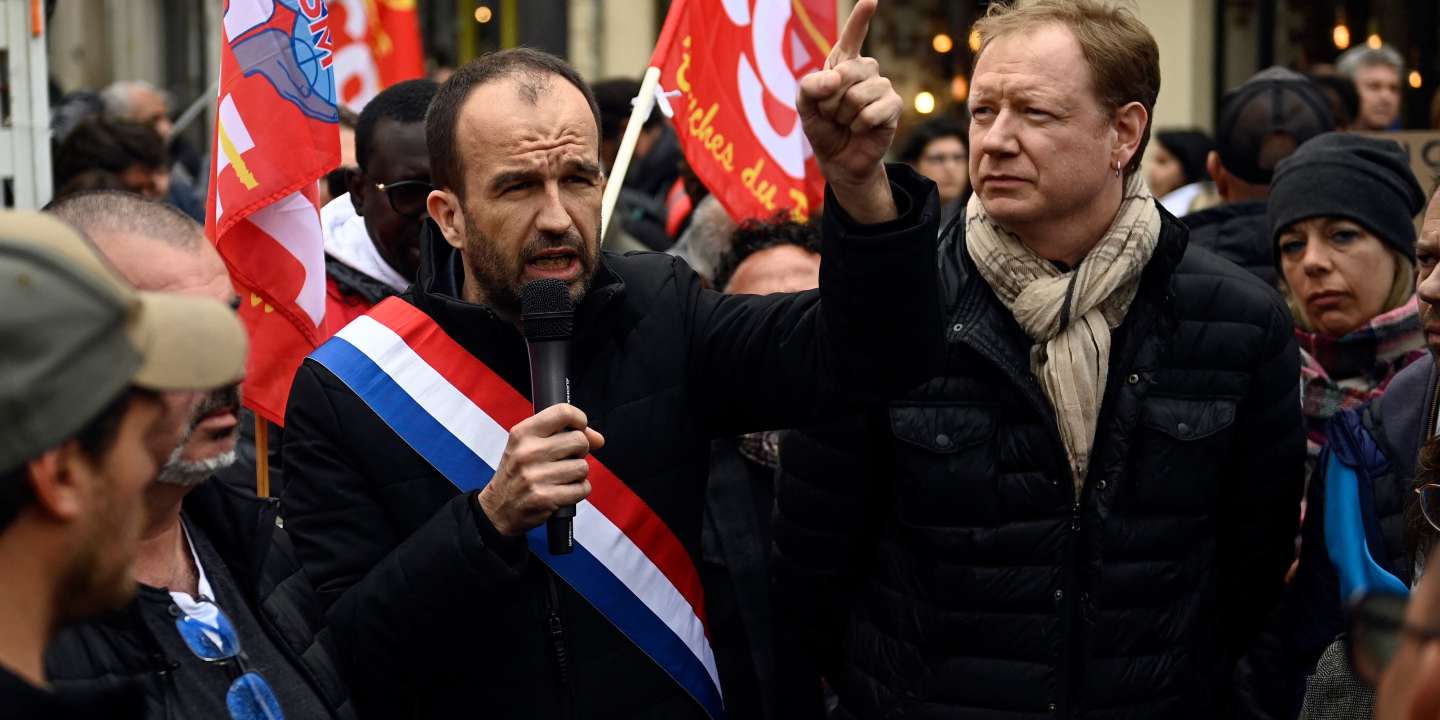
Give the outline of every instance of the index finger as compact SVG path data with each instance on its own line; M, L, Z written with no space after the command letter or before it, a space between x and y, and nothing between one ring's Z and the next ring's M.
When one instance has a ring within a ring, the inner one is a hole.
M588 420L584 412L578 408L567 403L561 403L547 408L516 425L516 429L521 429L521 425L538 437L548 437L557 433L572 430L584 430L588 424Z
M858 0L849 17L838 41L827 59L825 69L831 69L842 62L859 57L863 43L868 33L870 23L876 12L878 0Z

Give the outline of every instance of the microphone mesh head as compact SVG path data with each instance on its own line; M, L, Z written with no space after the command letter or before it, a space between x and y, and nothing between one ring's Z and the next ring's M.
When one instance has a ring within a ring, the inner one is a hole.
M573 303L567 284L559 279L541 279L530 282L523 286L521 299L522 313L522 332L528 340L564 339L571 337L573 330Z

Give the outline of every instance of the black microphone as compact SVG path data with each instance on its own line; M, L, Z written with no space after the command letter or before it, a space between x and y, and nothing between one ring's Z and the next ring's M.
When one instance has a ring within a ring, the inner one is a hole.
M573 326L573 303L567 284L557 279L542 279L528 282L522 289L522 331L527 343L530 365L533 407L536 414L553 405L571 402L569 352ZM576 513L575 505L561 506L547 521L548 548L551 554L566 554L573 551L573 519Z

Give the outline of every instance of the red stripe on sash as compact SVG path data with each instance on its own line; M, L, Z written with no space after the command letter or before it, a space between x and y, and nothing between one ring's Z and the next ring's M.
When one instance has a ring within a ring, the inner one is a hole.
M454 340L428 316L408 302L392 296L370 311L370 316L396 333L423 359L460 391L508 431L517 423L533 415L532 403ZM702 586L695 565L676 536L653 510L592 454L586 457L592 491L587 499L631 540L669 580L694 610L708 634Z

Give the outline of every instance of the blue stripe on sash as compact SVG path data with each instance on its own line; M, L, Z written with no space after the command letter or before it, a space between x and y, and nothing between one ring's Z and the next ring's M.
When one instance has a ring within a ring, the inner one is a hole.
M527 532L527 543L533 552L596 608L700 702L712 718L724 718L722 699L705 667L682 640L588 550L577 541L573 553L557 557L550 554L544 525ZM482 488L493 478L494 470L427 411L370 358L347 341L337 335L310 355L356 393L384 422L463 493Z
M371 359L343 338L334 337L310 356L328 369L346 384L413 448L464 493L485 487L495 471L421 406Z
M670 674L715 718L723 717L722 701L707 671L687 645L593 555L577 541L571 554L562 556L549 555L544 525L526 534L530 548L620 630L659 665L670 670Z

